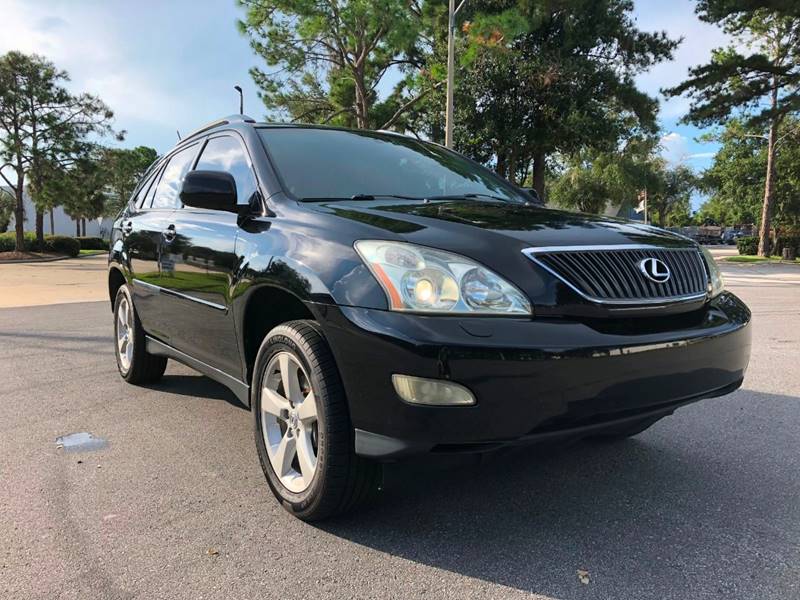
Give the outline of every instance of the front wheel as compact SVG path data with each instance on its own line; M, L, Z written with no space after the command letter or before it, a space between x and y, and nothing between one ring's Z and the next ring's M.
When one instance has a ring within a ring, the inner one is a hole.
M274 328L262 342L254 367L252 398L256 444L260 461L271 490L287 511L306 521L318 520L347 511L371 499L380 490L381 466L354 455L353 430L342 384L331 352L316 323L312 321L292 321Z
M146 349L145 334L135 310L130 292L127 285L122 285L117 292L114 307L114 325L116 348L116 357L119 373L130 384L142 384L154 382L161 378L166 368L167 358L150 354Z

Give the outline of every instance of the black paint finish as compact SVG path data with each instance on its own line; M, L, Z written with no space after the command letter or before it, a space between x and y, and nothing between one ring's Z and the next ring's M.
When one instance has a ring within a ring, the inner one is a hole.
M191 358L191 366L224 381L244 398L250 376L246 339L256 313L280 321L277 305L263 304L263 289L278 290L318 320L333 351L346 389L354 428L407 441L421 450L464 444L509 441L542 432L564 430L729 391L740 384L750 356L749 310L729 292L710 300L630 311L614 310L585 300L521 252L530 247L643 244L665 247L696 247L692 241L656 228L612 219L549 210L535 204L525 205L469 199L423 200L390 199L298 202L284 192L260 140L255 125L233 121L186 139L177 150L225 130L242 139L259 186L258 197L240 200L239 213L184 207L166 211L129 206L114 223L109 268L119 270L134 290L134 302L155 351ZM386 295L352 247L359 238L405 241L455 252L476 260L520 287L533 304L534 317L424 316L387 311ZM398 400L390 384L393 373L450 379L467 386L477 396L478 406L451 408L414 407Z

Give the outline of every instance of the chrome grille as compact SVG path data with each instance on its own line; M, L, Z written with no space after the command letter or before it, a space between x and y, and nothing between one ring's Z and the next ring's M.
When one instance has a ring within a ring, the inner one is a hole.
M660 303L700 298L707 293L708 278L703 257L696 248L665 248L643 245L623 245L619 246L599 246L531 248L522 251L529 257L587 299L597 302L609 304ZM657 258L669 267L670 277L665 283L657 283L647 278L639 268L639 263L646 258Z

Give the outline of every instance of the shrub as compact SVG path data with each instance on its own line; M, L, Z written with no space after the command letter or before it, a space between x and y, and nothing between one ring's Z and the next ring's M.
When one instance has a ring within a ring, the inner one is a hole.
M16 235L14 231L1 233L0 236L0 252L14 251L15 245ZM35 241L35 235L31 232L24 232L24 250L30 251Z
M24 245L23 249L26 251L50 253L71 256L78 256L81 246L77 239L67 236L45 236L43 248L38 244L34 233L30 232L25 232L24 237ZM11 251L15 250L15 232L5 232L0 235L0 252Z
M737 248L740 255L753 255L757 254L759 238L752 235L738 238L737 243Z
M15 243L13 234L9 233L2 233L0 236L0 252L13 251L14 249Z
M81 250L108 250L109 246L109 242L99 237L78 237L77 239L80 245Z
M51 252L55 254L60 254L70 256L76 256L80 253L81 245L79 241L73 237L65 236L56 235L52 236L45 236L45 245L44 252Z

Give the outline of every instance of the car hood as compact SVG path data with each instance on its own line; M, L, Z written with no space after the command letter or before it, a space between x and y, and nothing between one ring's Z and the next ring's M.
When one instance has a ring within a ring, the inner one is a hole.
M532 248L641 245L655 246L664 248L697 247L690 239L657 228L618 219L553 210L537 206L525 206L473 200L412 201L384 200L320 202L303 207L335 216L335 220L325 224L336 238L348 245L359 239L389 239L409 242L440 249L470 258L484 265L520 288L534 304L536 315L565 315L605 317L620 313L617 309L611 310L582 298L565 282L530 259L524 250ZM637 315L651 314L636 307ZM686 305L681 311L697 307Z
M661 229L620 219L554 210L538 206L524 206L464 199L428 202L395 200L356 201L342 201L318 204L317 209L349 220L366 224L390 234L395 234L410 241L438 247L448 250L459 250L465 246L480 247L484 239L492 244L504 243L522 247L534 247L641 244L669 247L692 246L693 242L683 237Z

